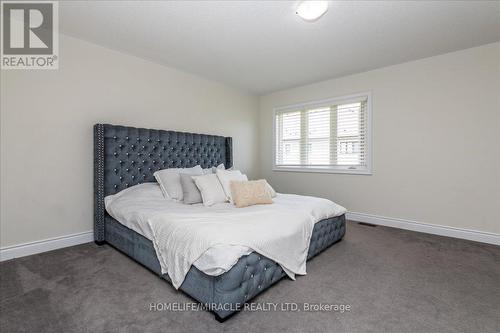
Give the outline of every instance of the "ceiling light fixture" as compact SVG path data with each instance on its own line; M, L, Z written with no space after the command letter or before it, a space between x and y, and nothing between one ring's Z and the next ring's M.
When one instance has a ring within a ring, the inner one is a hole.
M295 13L303 19L307 21L314 21L318 19L327 12L328 8L328 1L302 1L299 5Z

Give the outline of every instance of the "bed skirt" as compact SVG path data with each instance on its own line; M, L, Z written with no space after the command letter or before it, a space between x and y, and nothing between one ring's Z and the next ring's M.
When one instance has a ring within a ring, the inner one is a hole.
M277 282L286 275L280 265L256 252L253 252L240 258L236 264L227 272L218 276L211 276L204 273L192 266L180 288L184 292L203 304L207 305L216 316L217 320L223 320L235 312L244 304ZM151 241L138 233L122 225L106 213L105 220L105 241L170 282L167 274L161 274L161 268ZM346 230L345 215L336 217L322 220L315 224L309 247L308 260L343 238Z

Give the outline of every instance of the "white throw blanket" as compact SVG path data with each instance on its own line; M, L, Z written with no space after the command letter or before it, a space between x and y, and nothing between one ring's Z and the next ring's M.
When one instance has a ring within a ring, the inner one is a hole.
M153 216L148 221L152 234L152 239L163 273L168 273L175 288L179 288L193 263L210 248L219 245L241 245L246 246L280 264L290 277L294 278L294 274L306 274L306 262L311 234L315 223L323 219L344 214L346 209L326 199L302 196L279 194L274 204L254 206L245 208L237 209L230 213L216 210L212 212L194 212L189 214L171 213L164 213Z

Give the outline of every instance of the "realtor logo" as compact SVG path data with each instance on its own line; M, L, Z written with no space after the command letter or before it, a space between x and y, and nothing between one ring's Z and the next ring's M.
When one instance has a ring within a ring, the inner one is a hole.
M58 69L58 3L55 1L2 1L1 6L1 16L2 20L1 29L2 42L1 43L1 65L2 69Z

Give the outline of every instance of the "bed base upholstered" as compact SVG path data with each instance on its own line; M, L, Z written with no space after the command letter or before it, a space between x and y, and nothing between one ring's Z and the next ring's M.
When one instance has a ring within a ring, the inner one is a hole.
M255 252L248 255L241 257L235 265L227 272L218 276L211 276L204 273L192 265L180 289L201 303L215 306L213 312L217 315L219 320L229 316L244 304L280 280L286 275L280 265L270 259ZM108 215L106 215L106 241L135 260L170 282L168 274L161 274L160 264L151 241L138 233L124 226ZM315 256L338 241L342 239L346 231L345 222L345 214L337 217L322 220L315 225L311 239L308 255L308 260Z
M136 184L154 181L152 174L159 169L170 167L189 167L199 164L205 168L223 163L228 167L232 166L232 151L231 138L227 138L207 135L143 129L119 126L97 124L94 128L95 152L94 164L95 172L95 217L94 230L96 244L107 243L121 251L160 276L170 282L168 274L161 274L161 268L152 243L149 239L126 227L111 217L104 209L104 197ZM251 254L241 257L235 265L227 272L218 276L210 276L192 266L180 288L184 292L209 308L214 312L217 320L222 321L228 318L249 301L284 277L285 273L277 263L253 251ZM333 244L341 240L346 231L345 215L319 221L314 227L308 254L308 260Z

